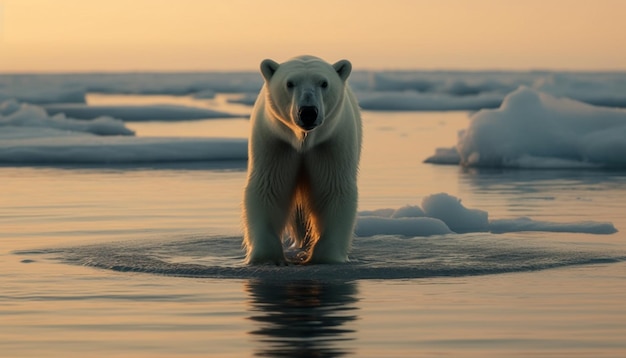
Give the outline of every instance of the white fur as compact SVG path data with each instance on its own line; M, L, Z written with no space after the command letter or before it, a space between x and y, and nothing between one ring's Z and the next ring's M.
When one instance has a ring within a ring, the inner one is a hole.
M361 148L362 129L357 101L346 82L351 70L350 62L343 60L331 65L316 57L301 56L281 64L268 60L262 62L261 71L266 81L256 101L251 117L252 132L250 136L248 174L244 203L244 245L247 251L247 262L253 264L267 263L286 264L282 243L283 235L288 234L294 244L306 250L305 263L340 263L346 261L352 238L357 206L357 174ZM314 107L318 110L302 115L302 109Z

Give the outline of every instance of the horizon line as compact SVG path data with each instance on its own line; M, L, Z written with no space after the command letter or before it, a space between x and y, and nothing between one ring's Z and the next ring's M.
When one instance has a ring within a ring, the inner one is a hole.
M421 68L417 67L413 68L406 67L398 68L364 68L354 69L353 72L431 72L462 72L469 73L473 72L478 73L539 73L543 72L574 73L626 73L626 68L606 68L602 69L596 68L550 68L546 67L526 68L487 67L481 68L462 68L458 67L442 68ZM68 75L91 74L127 74L131 73L142 74L155 74L216 73L254 73L260 71L253 68L251 69L144 69L131 69L109 70L105 69L83 70L58 70L6 71L0 70L0 75Z

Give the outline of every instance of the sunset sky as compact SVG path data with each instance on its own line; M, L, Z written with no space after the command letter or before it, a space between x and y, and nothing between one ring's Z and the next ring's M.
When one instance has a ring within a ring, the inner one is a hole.
M513 69L626 70L626 0L531 0L519 1L497 0L386 0L382 1L332 0L301 1L293 0L0 0L0 72L172 71L225 70L256 70L260 61L268 57L280 61L302 54L313 54L332 61L347 57L359 69Z

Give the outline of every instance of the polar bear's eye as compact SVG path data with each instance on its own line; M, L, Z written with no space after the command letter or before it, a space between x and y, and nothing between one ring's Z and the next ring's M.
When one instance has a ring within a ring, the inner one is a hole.
M328 83L327 81L323 81L321 84L321 88L322 88L324 89L328 87Z
M291 81L287 81L286 86L289 89L291 89L295 87L295 84Z

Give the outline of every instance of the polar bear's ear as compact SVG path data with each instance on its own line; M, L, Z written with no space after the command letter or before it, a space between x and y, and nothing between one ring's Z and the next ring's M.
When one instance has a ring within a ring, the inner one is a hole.
M260 69L263 76L266 81L268 82L277 70L279 66L280 65L276 62L270 59L266 59L261 62Z
M333 67L338 74L341 79L345 82L351 73L352 67L351 63L347 60L344 59L339 61L334 64L333 63Z

